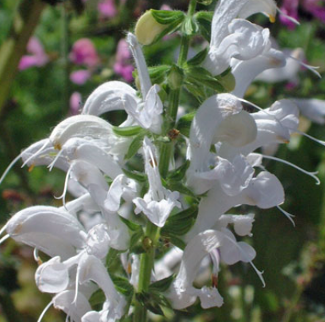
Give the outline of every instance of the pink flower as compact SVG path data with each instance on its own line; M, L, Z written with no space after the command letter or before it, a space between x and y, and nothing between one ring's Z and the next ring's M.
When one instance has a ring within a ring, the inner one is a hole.
M303 4L303 7L306 11L311 13L313 16L322 21L325 22L325 7L320 3L323 2L324 4L324 1L314 0L304 0L302 6Z
M74 83L79 85L83 85L90 77L91 76L91 72L87 70L79 70L72 72L70 75L70 80Z
M114 0L104 0L98 3L98 9L100 13L102 18L112 18L116 16L117 14L117 10L115 6Z
M281 8L280 8L283 13L297 20L298 18L298 8L299 0L284 0L282 5ZM288 27L288 29L293 30L296 26L295 24L286 17L282 15L280 15L280 22Z
M84 65L88 67L94 67L99 64L99 58L96 50L91 40L87 38L82 38L75 42L72 48L72 50L69 57L71 61L75 64L80 65Z
M127 43L125 39L121 39L118 44L117 48L116 57L116 61L113 68L114 68L115 73L122 76L127 82L131 82L133 79L132 73L134 69L133 64L132 66L131 60L132 56Z
M81 94L78 92L73 92L70 98L70 111L69 109L70 115L76 115L80 113L82 98Z
M20 70L24 70L31 67L35 66L39 67L43 66L49 61L48 57L45 52L42 45L39 40L35 37L31 37L27 45L27 53L32 54L30 55L24 55L21 59L19 63L18 69Z

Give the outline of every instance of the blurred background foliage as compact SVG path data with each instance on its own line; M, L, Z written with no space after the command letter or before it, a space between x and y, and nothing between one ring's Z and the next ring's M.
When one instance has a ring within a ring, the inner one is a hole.
M78 113L78 107L99 84L111 80L125 80L135 86L132 76L132 59L123 42L127 30L132 30L138 17L148 8L167 8L186 10L188 2L184 0L164 1L135 0L89 1L74 0L62 2L52 0L41 8L40 19L31 33L37 41L36 50L28 52L13 51L12 55L20 59L19 68L12 71L14 79L0 109L0 173L18 155L22 149L47 136L58 122L68 116ZM311 171L318 170L322 184L317 187L312 179L283 164L272 161L267 162L267 169L279 177L286 191L285 210L295 215L296 228L276 209L264 211L253 210L256 215L251 243L258 253L254 264L263 271L267 285L264 289L251 267L238 265L223 270L218 281L221 294L225 297L225 305L221 308L202 311L199 305L193 306L185 312L166 312L166 318L152 316L153 320L165 321L282 322L296 321L325 322L325 148L303 137L296 136L289 145L280 147L276 155ZM36 290L33 276L37 266L32 257L32 250L9 240L0 247L0 322L36 321L51 297ZM51 173L45 168L21 169L19 163L10 172L1 186L0 213L0 225L4 224L13 213L27 206L38 204L55 204L59 206L62 202L52 198L61 194L65 175L55 168ZM278 21L272 25L260 15L252 18L269 29L281 48L303 48L309 65L320 66L319 72L323 74L325 70L325 23L301 7L299 11L300 25L292 30ZM245 98L263 107L270 106L276 99L293 97L325 99L325 79L319 79L313 74L301 68L298 81L293 85L287 82L272 84L255 82L249 89ZM172 63L177 55L179 37L170 36L153 46L144 49L149 66ZM0 0L0 44L4 45L11 35L11 27L17 13L18 0ZM324 125L313 124L307 120L303 120L304 131L325 141ZM181 105L188 109L198 107L199 103L193 95L184 91ZM65 316L51 308L43 321L64 321ZM193 43L193 52L204 45L204 39L198 36ZM21 55L39 56L23 65ZM1 74L0 84L8 83L12 75ZM75 47L80 39L87 39L79 53ZM243 207L238 211L245 213L250 211L250 207ZM112 122L118 122L118 115L110 115ZM205 11L208 7L198 6ZM4 57L0 54L0 64ZM88 55L93 62L87 61Z

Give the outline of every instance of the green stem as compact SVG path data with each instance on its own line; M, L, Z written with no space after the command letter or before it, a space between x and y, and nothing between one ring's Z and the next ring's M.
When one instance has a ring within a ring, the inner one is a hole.
M37 25L42 12L46 5L45 3L38 0L22 0L13 18L12 25L8 37L0 48L0 114L10 93L20 59L25 53L27 44Z
M146 228L146 235L144 238L145 248L147 248L146 252L141 255L140 262L140 267L138 287L138 293L147 292L150 284L151 275L154 263L155 255L155 251L159 237L159 227L156 226L149 221ZM147 321L147 311L145 307L141 303L137 301L135 307L133 322L143 322Z
M159 228L150 222L148 222L146 229L146 235L145 239L151 243L150 246L145 253L141 255L140 262L140 267L138 287L138 292L148 291L149 285L150 285L151 273L154 265L155 253L156 248L160 234L159 233ZM169 99L169 105L166 114L166 125L164 131L165 136L175 125L177 112L179 103L181 87L177 88L179 89L170 90ZM162 143L160 147L160 154L159 167L160 173L163 178L166 178L168 171L173 149L173 142L168 143ZM190 37L187 35L183 35L181 40L180 53L177 64L181 67L186 62L189 48ZM133 322L147 322L147 312L145 307L138 301L136 301ZM191 0L188 9L188 16L192 16L194 14L196 6L196 0Z

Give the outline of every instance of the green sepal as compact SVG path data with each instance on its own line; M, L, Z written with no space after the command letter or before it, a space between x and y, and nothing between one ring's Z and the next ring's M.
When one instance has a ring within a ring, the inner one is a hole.
M199 27L195 19L192 18L194 17L188 16L187 16L183 22L182 24L181 31L184 35L191 36L195 35L198 32L199 28Z
M144 183L147 179L147 178L146 174L136 171L126 170L128 169L122 169L123 172L127 177L135 180L142 183L143 181Z
M201 64L204 60L206 57L208 52L208 48L205 48L188 61L187 60L187 65L190 66L197 66Z
M193 226L198 213L198 207L196 205L189 207L189 208L178 213L173 216L169 217L161 231L162 234L181 236L186 234Z
M119 217L124 224L132 231L136 231L143 228L142 227L142 226L132 222L129 220L121 216L119 216Z
M171 308L171 305L164 295L160 293L154 292L146 292L142 291L141 293L136 293L136 300L142 304L146 309L158 315L164 316L164 313L161 307L161 306L165 306L166 307Z
M125 158L127 160L132 158L138 151L142 146L143 144L143 140L145 136L146 133L144 132L140 132L132 141L130 145L126 155Z
M170 66L166 65L159 65L161 66L149 67L148 69L149 75L151 80L153 84L160 84L164 82L166 78L166 76L170 69Z
M190 133L191 124L196 113L195 112L191 112L181 117L178 121L176 127L180 132L182 134L187 137L189 137Z
M150 285L148 289L149 293L156 292L165 292L169 288L175 277L173 274L168 277L160 280L151 284Z
M202 85L202 84L206 86L219 93L223 93L227 91L225 89L220 82L217 77L212 76L207 70L202 67L196 66L188 66L188 68L186 68L186 80L194 84Z
M138 134L142 131L144 131L142 127L138 126L133 126L123 127L113 126L113 132L117 135L125 137L134 136Z
M185 16L184 12L180 11L164 10L157 10L151 9L150 11L155 20L159 23L164 25L168 25L177 23L178 24L182 22L184 20Z
M134 289L132 285L131 285L129 281L126 277L110 275L111 278L117 291L123 295L128 296L131 294L129 293L133 293Z
M190 165L190 161L188 160L186 160L181 166L174 170L168 173L167 178L167 180L181 181L185 176L186 172Z
M211 23L213 18L214 12L212 11L200 11L195 14L195 18L200 21L204 20Z

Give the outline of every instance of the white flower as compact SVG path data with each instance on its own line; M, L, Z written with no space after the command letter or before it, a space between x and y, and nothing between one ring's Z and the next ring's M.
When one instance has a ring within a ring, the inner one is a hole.
M159 227L163 227L167 219L174 207L181 207L181 206L177 199L179 198L179 193L175 191L173 192L163 187L161 181L157 161L157 156L155 152L155 148L147 137L145 137L143 143L143 149L145 165L145 171L148 177L149 185L149 190L143 198L138 197L132 200L136 206L135 213L143 212L147 216L150 221Z

